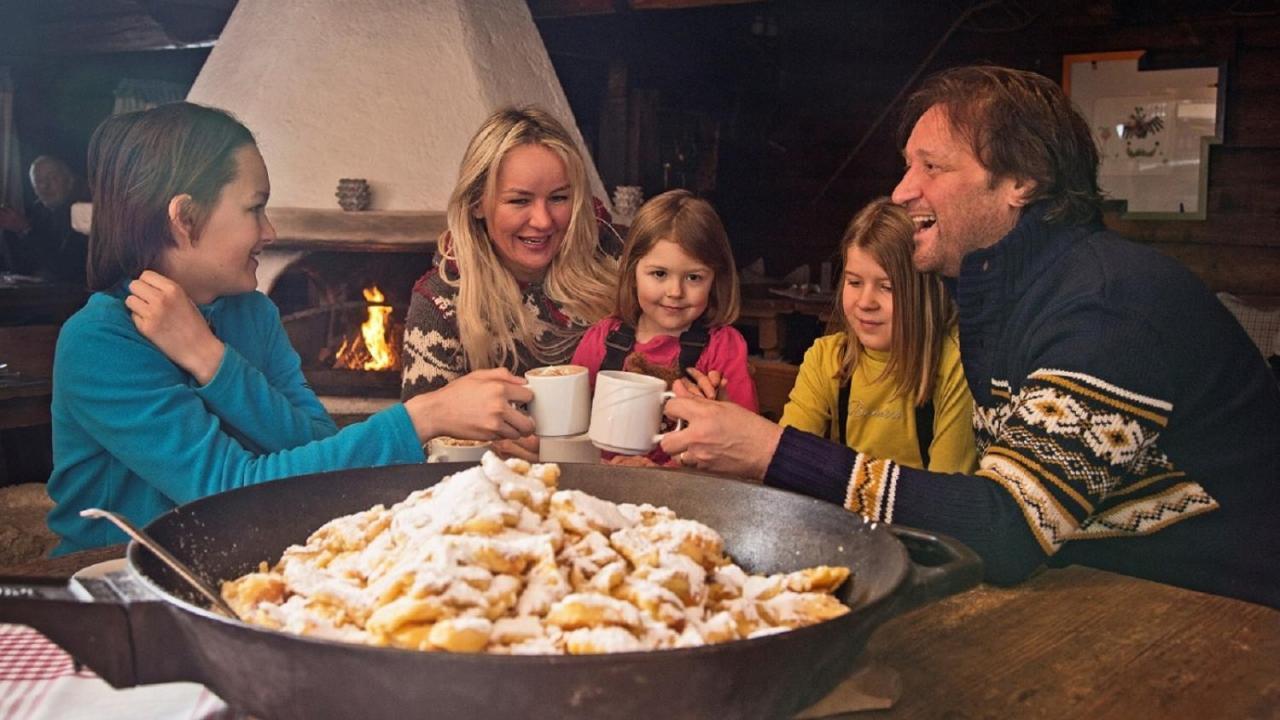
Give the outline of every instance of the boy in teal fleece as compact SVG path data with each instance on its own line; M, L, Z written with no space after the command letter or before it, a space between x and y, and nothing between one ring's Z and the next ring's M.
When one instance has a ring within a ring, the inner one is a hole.
M255 290L258 253L276 234L264 212L270 188L265 166L248 129L222 111L186 102L110 118L96 130L89 151L95 203L88 272L90 288L98 292L62 328L55 355L52 408L54 464L48 491L57 504L47 522L62 538L55 555L123 541L126 537L109 524L82 519L78 512L90 506L116 511L141 526L168 509L214 493L294 475L348 468L422 462L424 441L441 434L472 439L514 438L530 434L533 422L511 405L532 399L523 381L504 370L478 371L339 431L306 383L273 303Z

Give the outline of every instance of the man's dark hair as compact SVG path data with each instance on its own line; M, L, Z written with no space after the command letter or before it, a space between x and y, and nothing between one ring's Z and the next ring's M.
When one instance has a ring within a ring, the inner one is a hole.
M992 175L992 181L1007 177L1035 182L1028 201L1049 200L1045 218L1051 222L1082 223L1096 218L1100 210L1101 195L1097 181L1099 155L1087 122L1056 83L1039 74L995 66L966 66L945 70L930 76L906 101L899 131L899 148L904 146L917 121L931 107L938 106L945 114L954 133L969 143L976 158Z
M250 130L225 111L185 102L179 102L110 117L98 126L89 143L88 162L93 208L89 245L88 282L90 290L105 290L154 266L164 249L176 245L169 226L169 203L173 197L187 193L192 199L188 210L194 238L198 236L223 188L235 179L237 169L235 153L240 147L256 145Z

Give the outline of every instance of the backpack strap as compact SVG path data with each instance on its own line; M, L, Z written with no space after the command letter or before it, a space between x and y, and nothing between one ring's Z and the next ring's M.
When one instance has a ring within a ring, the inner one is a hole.
M635 330L625 322L607 335L605 341L606 354L600 368L602 370L621 370L626 358L632 351L636 341ZM678 360L679 369L682 375L686 368L694 366L709 342L710 334L703 321L699 319L679 336L680 352Z
M632 350L635 343L635 330L624 322L606 336L605 343L606 354L600 367L601 370L622 370L625 359Z
M840 385L837 402L838 408L838 429L837 436L838 440L841 445L846 445L846 436L848 420L848 409L850 397L850 383L847 379Z
M933 437L934 406L931 398L923 404L915 408L916 431L919 452L925 469L928 468L930 457L929 450ZM836 434L841 445L846 445L846 433L848 421L848 408L850 397L850 383L847 381L841 384L838 395L838 430Z
M679 336L680 352L678 362L678 369L683 377L687 368L694 367L709 342L710 334L703 319L699 318L685 331Z
M931 398L925 403L915 408L917 438L919 450L925 469L929 467L930 456L929 451L933 437L934 406Z

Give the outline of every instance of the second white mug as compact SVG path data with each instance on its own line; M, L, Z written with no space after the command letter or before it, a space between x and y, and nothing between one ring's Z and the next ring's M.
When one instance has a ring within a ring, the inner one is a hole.
M666 382L658 378L624 371L602 371L597 374L595 392L592 405L589 435L594 445L600 449L621 454L636 455L648 453L664 436L658 432L661 426L663 405L675 395L666 389ZM678 422L677 429L683 426Z
M534 398L527 406L535 424L534 434L540 436L572 436L586 432L588 426L590 409L590 393L589 376L586 367L574 365L559 365L531 369L524 374Z

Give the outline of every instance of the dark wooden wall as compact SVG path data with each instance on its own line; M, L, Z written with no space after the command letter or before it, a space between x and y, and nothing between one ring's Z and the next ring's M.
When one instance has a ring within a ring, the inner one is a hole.
M1280 19L1273 15L1249 18L1223 14L1191 22L1154 24L1096 33L1083 26L1063 35L1061 42L1084 52L1144 48L1171 58L1200 58L1209 63L1226 63L1226 99L1224 143L1210 148L1206 221L1123 220L1109 215L1107 224L1131 238L1151 244L1188 265L1214 289L1255 296L1280 296Z
M1280 295L1280 3L1273 0L1207 2L1192 0L1063 0L1039 3L996 2L965 15L966 3L884 0L806 0L663 12L615 13L601 16L536 18L583 132L591 138L606 185L643 183L647 197L663 189L651 169L670 153L652 140L664 118L693 116L716 126L719 141L714 183L701 189L721 211L741 265L760 256L774 275L829 258L845 222L869 199L889 193L900 176L896 104L878 126L879 117L922 66L926 74L953 65L986 61L1032 70L1061 81L1062 54L1143 49L1166 64L1227 64L1226 138L1210 155L1207 221L1132 221L1109 216L1108 223L1134 240L1150 243L1192 267L1212 288L1250 295Z
M845 223L868 200L891 191L901 172L896 134L898 97L917 75L959 64L988 60L1062 78L1062 54L1142 49L1168 63L1226 63L1227 75L1226 138L1210 154L1207 221L1126 221L1112 216L1108 222L1129 237L1155 245L1193 267L1212 287L1250 295L1280 295L1280 24L1280 0L780 0L744 3L739 0L530 0L531 9L566 93L607 185L641 184L649 196L671 186L692 187L713 201L723 216L741 265L761 257L773 275L829 258ZM45 152L61 155L80 168L91 128L110 110L111 91L122 76L191 81L209 48L152 49L215 36L235 0L167 0L140 4L124 0L45 0L40 3L0 3L0 62L14 69L23 161ZM193 17L190 5L210 9L203 25L192 32L170 21Z
M95 127L113 111L116 87L122 79L159 80L186 85L193 82L209 52L208 47L177 50L99 53L76 55L31 55L0 58L0 64L9 66L14 85L14 118L18 129L20 161L24 170L35 157L46 154L60 157L83 177L89 139ZM35 201L29 182L24 184L28 202Z

